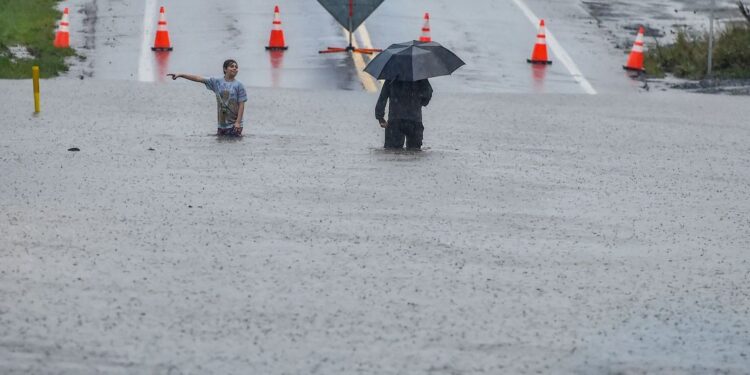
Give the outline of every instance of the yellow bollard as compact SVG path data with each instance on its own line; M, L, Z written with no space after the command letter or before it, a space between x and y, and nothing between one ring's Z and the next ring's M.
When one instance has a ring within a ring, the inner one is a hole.
M39 75L39 66L32 66L33 87L34 95L35 113L40 113L40 98Z

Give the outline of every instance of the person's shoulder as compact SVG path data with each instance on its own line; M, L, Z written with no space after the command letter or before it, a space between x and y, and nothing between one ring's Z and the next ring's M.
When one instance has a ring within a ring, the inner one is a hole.
M219 85L218 80L214 77L209 77L211 76L207 77L203 77L203 79L202 83L210 90L216 90L217 86Z
M244 84L240 81L235 80L234 85L235 89L239 91L241 95L245 95L247 91Z
M238 97L241 101L246 101L247 99L247 91L245 87L241 81L235 80L233 83L233 91L234 89L237 93Z

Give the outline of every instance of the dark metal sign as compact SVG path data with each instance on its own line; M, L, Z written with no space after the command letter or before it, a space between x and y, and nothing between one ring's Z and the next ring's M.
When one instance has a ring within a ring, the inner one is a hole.
M354 32L377 8L385 0L318 0L319 3L346 29L350 32Z

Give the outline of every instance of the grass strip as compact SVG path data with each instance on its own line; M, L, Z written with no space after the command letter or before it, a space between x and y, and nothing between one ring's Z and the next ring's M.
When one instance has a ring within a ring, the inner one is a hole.
M65 62L66 57L75 55L75 51L69 48L61 49L53 47L57 21L61 19L62 13L55 8L59 0L0 0L0 78L7 79L23 79L31 77L32 66L36 65L40 67L40 75L44 78L53 77L67 71L68 67ZM26 58L15 57L11 52L11 47L21 46L26 48L30 55Z
M644 60L644 66L650 76L663 77L666 73L670 73L679 78L696 79L707 79L708 33L698 34L691 34L683 30L679 30L674 44L665 46L651 45L646 52ZM723 29L714 40L713 63L712 71L715 78L738 79L750 79L750 27L743 25L734 25Z

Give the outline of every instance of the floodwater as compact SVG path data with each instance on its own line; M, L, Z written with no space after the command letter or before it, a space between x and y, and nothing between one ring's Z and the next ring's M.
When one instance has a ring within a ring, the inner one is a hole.
M383 132L374 118L376 94L363 91L353 61L346 55L317 56L317 49L344 43L343 35L316 2L279 2L290 49L279 56L261 49L271 25L272 6L255 1L189 2L165 1L175 52L145 55L154 78L140 83L143 10L129 2L110 0L70 0L87 12L72 11L74 29L89 31L77 42L86 55L65 78L41 81L42 114L33 115L30 81L0 81L4 120L0 130L0 374L52 373L465 374L524 374L747 373L750 323L749 283L750 243L750 130L745 119L746 99L646 89L621 71L626 51L613 49L611 35L577 2L530 0L527 6L546 23L599 94L588 96L557 61L543 70L525 64L537 28L508 2L477 1L471 9L451 0L430 2L430 9L421 9L417 2L387 1L366 24L377 47L420 31L422 12L431 11L433 35L470 61L453 76L434 79L435 95L424 111L425 147L424 151L384 151ZM161 82L162 73L173 70L216 76L225 56L240 59L240 77L249 89L244 138L215 137L215 98L205 88L184 80Z
M372 113L376 96L365 92L251 88L245 138L230 141L209 135L215 112L212 94L185 81L169 85L139 82L60 79L42 82L42 114L31 114L30 82L5 80L0 95L9 119L0 126L0 349L0 373L323 373L327 374L476 373L746 373L748 366L748 284L750 130L742 119L743 99L655 92L621 95L439 94L425 110L425 152L386 152L379 150L383 134Z

